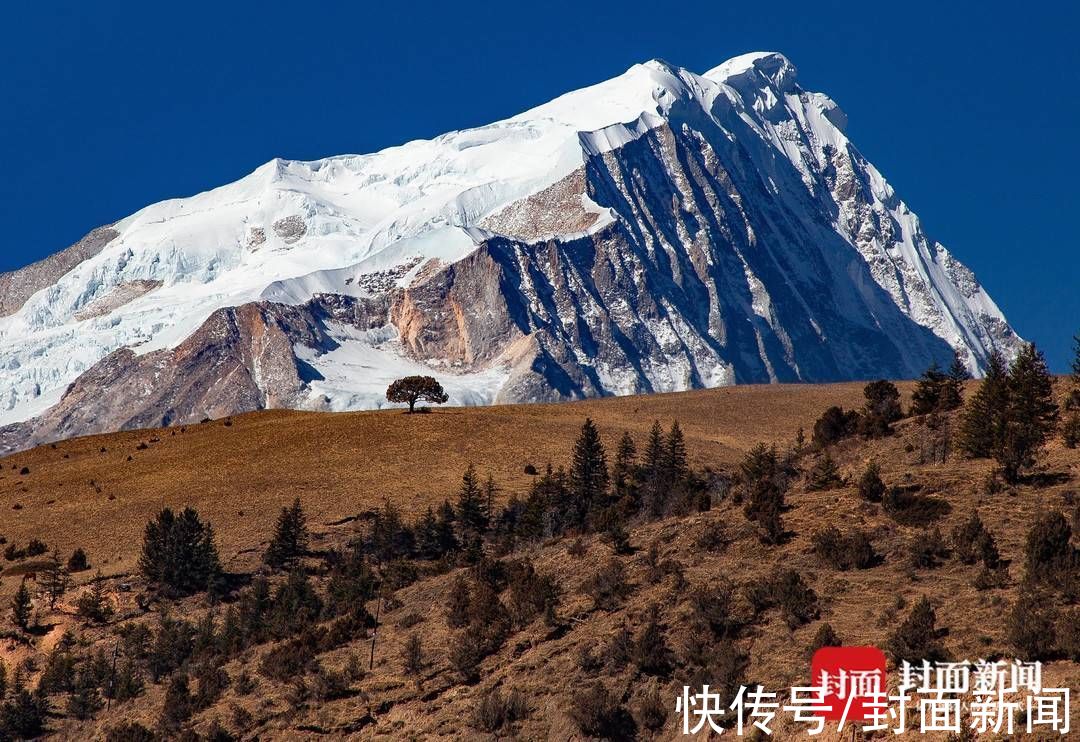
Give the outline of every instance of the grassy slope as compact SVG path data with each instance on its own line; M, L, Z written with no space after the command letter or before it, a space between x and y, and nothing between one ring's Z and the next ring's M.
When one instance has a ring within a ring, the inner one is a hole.
M793 488L784 522L795 536L781 548L762 547L738 507L728 502L708 513L643 525L631 531L637 554L622 558L637 589L622 610L596 613L578 587L611 550L595 538L583 558L568 555L569 540L538 546L529 553L540 571L557 574L565 596L560 614L571 626L564 636L548 640L541 622L511 637L500 652L483 663L483 682L472 687L455 684L444 653L454 638L442 617L451 575L425 580L399 592L403 605L386 615L374 669L348 698L292 710L285 689L261 678L255 694L239 698L233 691L199 719L203 725L216 716L228 724L233 703L251 711L264 738L317 738L316 728L343 738L356 720L373 710L378 721L355 737L476 736L467 723L478 692L494 684L522 689L532 712L518 730L522 738L572 738L577 730L565 713L571 695L589 681L576 662L581 646L603 646L625 621L636 627L650 602L660 603L669 641L676 649L685 637L686 591L675 591L669 581L648 585L644 560L648 544L659 540L663 557L681 561L691 586L708 585L723 575L741 585L781 565L799 569L821 598L822 615L848 644L880 644L907 611L892 612L898 595L910 604L922 594L931 596L952 657L969 659L1010 653L1004 639L1004 619L1020 576L1023 538L1034 514L1047 507L1063 508L1062 493L1076 487L1080 455L1052 444L1042 467L1065 478L1047 487L1024 486L993 495L982 492L990 462L953 460L943 465L922 463L927 427L909 419L888 440L842 443L833 453L847 479L854 480L871 457L880 462L888 484L914 484L949 501L953 511L938 524L946 535L976 507L1012 566L1013 586L981 593L971 586L978 569L950 561L938 569L913 572L905 565L905 549L921 530L897 525L876 507L860 502L852 486L820 493ZM192 502L215 524L224 557L233 569L253 570L278 505L301 495L320 543L340 543L357 531L358 523L328 524L372 507L388 495L409 511L449 495L467 460L493 473L505 491L523 491L530 479L521 472L525 462L563 461L583 416L596 418L610 447L619 431L629 429L641 443L652 418L681 420L695 465L728 466L757 439L787 442L830 404L858 405L861 384L818 387L750 387L550 406L441 410L432 415L408 417L393 412L334 415L267 413L236 418L229 428L218 422L169 434L131 433L73 441L5 459L0 501L24 504L2 526L9 539L38 536L65 549L82 543L107 573L131 569L144 522L159 505ZM776 690L807 679L805 651L819 621L790 632L773 610L742 641L751 654L750 679ZM829 524L869 529L885 564L874 569L840 573L825 566L808 551L811 534ZM430 662L420 688L402 676L398 649L412 630L421 633ZM721 554L704 553L694 545L699 532L711 520L722 520L734 542ZM121 708L121 715L150 723L160 709L162 688L148 685L148 695ZM53 728L68 738L92 736L115 718L93 722L56 721ZM1047 669L1046 678L1074 688L1080 686L1080 667L1059 661ZM320 658L327 667L342 667L349 652L368 652L359 642ZM632 696L641 688L624 673L605 678L611 686ZM262 648L227 665L234 678L242 665L253 671ZM402 617L417 612L424 620L410 630L397 626ZM121 608L135 614L132 593L115 594ZM57 630L40 641L44 646L70 619L60 614ZM154 435L162 439L140 452L134 448ZM662 684L663 698L674 700L676 687ZM19 477L10 465L31 467L29 477ZM4 594L14 590L16 580L3 579ZM198 612L198 599L187 602L185 612ZM790 728L776 738L793 738ZM20 654L7 649L8 662Z

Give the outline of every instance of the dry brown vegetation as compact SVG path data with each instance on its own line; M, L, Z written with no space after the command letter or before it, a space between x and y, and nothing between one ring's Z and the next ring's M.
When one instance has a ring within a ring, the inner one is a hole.
M372 670L368 671L370 640L360 637L317 657L323 672L306 675L302 689L258 672L270 644L246 651L223 667L233 682L218 701L194 717L194 728L205 735L215 720L241 738L470 738L573 739L583 735L573 707L596 683L633 718L643 739L676 737L674 706L679 676L650 678L603 660L624 627L633 638L655 619L677 665L691 634L694 594L727 581L735 588L737 614L753 614L745 590L784 569L796 569L818 596L819 617L795 627L774 607L751 619L738 645L750 655L745 677L776 691L808 681L808 647L826 621L846 645L881 645L923 594L935 608L946 652L955 660L1011 656L1005 622L1023 574L1024 538L1036 515L1051 508L1073 517L1080 454L1053 440L1033 476L1014 488L987 488L992 461L963 459L940 444L956 417L905 418L886 439L848 438L829 449L844 481L834 489L810 490L806 478L820 454L805 454L782 517L790 538L779 546L765 546L732 497L719 498L710 511L630 526L630 555L616 556L604 538L590 535L539 543L515 555L530 558L539 574L554 577L563 593L555 625L539 616L513 631L498 651L481 662L479 682L463 683L449 660L460 633L446 625L445 610L462 569L427 577L397 591L382 611ZM86 588L93 571L75 575L79 587L53 612L39 610L41 621L52 628L29 647L5 640L3 658L9 667L28 656L42 657L69 626L91 643L111 649L118 624L157 621L138 604L144 587L135 571L143 527L162 506L194 505L215 528L224 566L234 573L255 573L279 509L301 497L316 550L343 544L366 528L362 514L391 499L410 517L452 495L468 462L493 475L503 498L525 494L534 477L524 473L525 465L563 464L585 416L595 420L611 456L621 431L628 429L642 449L651 421L680 421L694 468L733 472L743 454L760 440L790 449L800 426L809 434L815 419L831 404L856 409L862 404L862 384L748 387L555 405L452 409L411 416L388 412L337 415L269 412L174 429L123 433L64 442L0 460L0 504L11 509L1 529L9 541L24 544L34 536L67 555L76 546L86 547L93 569L103 569L117 613L108 626L84 628L73 616L74 595ZM934 568L913 568L910 545L936 525L946 537L975 510L992 533L1011 577L1003 589L975 590L979 568L948 557ZM50 729L62 738L95 738L123 719L156 728L168 683L147 683L145 694L85 721L51 718ZM901 525L879 505L859 498L857 483L870 460L878 463L884 483L947 504L929 524ZM870 568L839 571L814 552L813 536L829 527L866 532L880 561ZM584 583L615 558L629 582L629 595L612 607L597 608ZM1043 672L1049 683L1080 687L1080 665L1058 659ZM20 563L5 562L1 598L5 609L19 583ZM213 609L199 596L182 601L177 612L193 621ZM776 739L796 738L796 729L781 724ZM645 730L659 716L656 734Z

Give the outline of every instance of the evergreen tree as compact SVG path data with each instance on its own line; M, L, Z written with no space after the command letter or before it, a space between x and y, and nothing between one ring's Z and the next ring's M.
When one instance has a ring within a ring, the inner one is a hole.
M20 686L14 690L11 698L5 703L0 711L0 720L3 730L13 737L21 739L36 739L43 735L45 722L49 709L48 699L41 693L32 693L25 688Z
M763 530L763 539L766 543L777 544L783 539L784 531L780 515L785 505L784 499L787 483L774 446L767 446L763 443L759 443L746 455L740 464L738 496L745 502L744 512L747 518L758 523Z
M382 510L378 512L372 522L369 534L369 542L370 552L379 562L389 562L397 559L411 557L414 550L415 540L413 532L402 519L398 510L389 499L385 499Z
M897 665L906 660L913 664L921 663L923 659L932 662L944 660L944 653L936 626L936 614L927 597L923 596L913 607L908 616L888 640L887 647Z
M71 580L60 559L59 553L54 550L49 560L48 564L39 580L42 592L48 601L51 610L55 607L57 602L64 596L71 584Z
M995 351L990 355L983 380L964 411L959 437L962 450L969 456L975 458L990 458L997 448L1002 437L1008 396L1007 379L1007 372L1004 359Z
M653 424L650 430L643 457L642 466L643 479L645 486L644 506L648 514L653 517L657 517L663 514L666 502L666 492L663 486L663 463L665 452L664 435L658 419Z
M436 527L437 536L441 555L445 555L457 550L459 546L455 534L455 520L456 516L453 508L448 500L444 500L438 511Z
M858 489L860 497L870 502L881 502L886 491L886 487L880 475L880 468L875 461L871 461L862 475L858 484Z
M470 561L474 561L482 554L483 536L487 531L490 523L485 501L474 466L469 464L462 478L455 515L461 547L465 552Z
M612 471L612 477L615 496L620 500L629 499L632 503L635 499L634 474L637 453L635 443L628 431L624 431L618 445Z
M606 456L599 433L592 421L587 418L574 446L569 477L572 500L574 526L583 528L588 517L594 509L604 507L609 480Z
M67 569L69 573L74 573L87 570L90 566L86 553L81 547L77 547L73 552L67 563Z
M911 411L913 415L923 415L942 410L942 396L943 390L949 378L935 361L923 374L917 382L915 390L912 395L912 407Z
M667 487L679 487L685 480L689 471L687 454L684 436L677 421L674 421L667 436L663 461L663 481Z
M106 597L103 578L99 571L92 582L91 589L80 596L76 602L78 615L90 623L105 623L112 617L114 610Z
M283 507L279 515L272 540L264 556L264 562L276 570L293 564L306 553L309 537L306 525L306 517L298 497L290 507Z
M957 409L963 405L963 384L972 377L959 352L955 352L952 362L947 372L947 379L943 385L939 408L943 410Z
M860 423L860 429L863 435L870 437L882 437L892 432L891 424L902 417L899 391L894 384L886 380L879 380L867 384L864 388L865 402Z
M79 720L85 720L90 718L104 706L95 677L88 670L83 670L77 675L72 693L68 698L67 707L68 714Z
M32 613L32 602L30 590L28 589L26 578L24 577L12 600L12 611L15 624L24 631L28 629L30 620Z
M1023 347L1010 368L1006 381L1007 401L1003 434L995 453L995 458L1001 466L1005 480L1011 483L1017 481L1020 470L1034 464L1035 457L1055 428L1059 409L1053 399L1052 379L1042 354L1032 342Z
M178 596L188 595L211 588L222 572L211 526L200 521L197 511L189 507L176 516L170 508L163 509L156 518L148 523L144 535L143 549L139 564L142 572L146 578L167 593Z
M826 490L835 488L843 483L839 469L827 449L824 454L816 463L810 473L807 487L811 490Z

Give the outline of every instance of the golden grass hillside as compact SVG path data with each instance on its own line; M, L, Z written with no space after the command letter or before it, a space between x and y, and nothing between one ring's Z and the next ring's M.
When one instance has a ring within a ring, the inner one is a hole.
M637 739L679 739L673 702L681 687L678 673L655 679L609 663L598 668L582 660L587 651L605 656L623 627L637 637L654 605L676 665L690 639L694 593L729 580L739 596L783 567L797 570L818 596L818 617L792 630L775 608L757 615L737 643L750 656L745 680L779 691L808 681L808 646L826 621L847 645L883 644L921 595L930 598L947 654L956 660L1014 656L1005 622L1019 591L1026 533L1038 514L1054 509L1075 519L1080 485L1080 453L1052 440L1032 477L1012 488L986 488L993 462L963 459L937 443L958 425L955 412L937 421L908 417L882 440L847 439L829 449L845 482L822 492L808 488L806 474L823 454L804 454L782 518L790 537L780 546L763 545L740 505L725 497L707 512L631 524L629 555L617 556L601 536L556 539L530 545L518 554L555 579L562 594L555 627L538 619L517 630L481 664L479 682L463 682L449 658L462 633L447 626L446 609L463 568L428 575L397 591L382 613L370 670L371 637L368 633L318 655L318 668L288 683L271 680L259 671L273 644L252 647L222 664L232 683L210 707L195 714L189 729L205 736L218 723L239 739L585 739L570 711L582 691L599 680L636 718L649 693L656 692L668 715L654 732L638 726ZM308 512L313 544L319 549L343 546L368 526L355 516L389 498L410 514L453 495L467 462L493 475L504 497L528 490L525 464L563 463L585 416L596 420L609 452L624 429L642 445L652 420L680 420L694 467L730 471L757 440L790 446L799 427L807 429L829 405L861 406L862 384L819 386L747 387L555 405L438 410L429 415L261 413L179 429L98 436L45 447L3 460L0 496L11 510L3 529L9 541L37 537L66 551L81 544L105 573L116 616L107 626L85 626L74 616L73 597L87 590L87 573L57 611L41 611L48 630L29 648L8 641L0 654L9 667L31 655L40 663L67 628L81 637L81 646L111 651L121 625L156 625L159 606L140 606L141 580L133 574L144 524L160 506L192 504L214 525L226 569L249 573L262 570L260 555L280 506L299 496ZM936 568L913 568L910 549L936 527L945 537L977 510L1009 566L1007 585L976 590L978 568L947 558ZM947 503L948 511L930 525L907 526L859 497L855 483L870 460L880 464L884 481ZM147 682L145 694L79 722L61 709L48 728L57 739L102 739L122 720L157 728L166 686ZM830 526L865 529L882 561L872 568L837 571L813 552L812 536ZM585 590L585 582L614 556L625 568L631 592L611 610L597 609ZM523 717L490 734L477 726L477 710L490 690L518 691L526 702ZM1045 683L1080 688L1080 664L1058 658L1044 669ZM173 605L171 611L192 621L223 610L197 595ZM417 676L405 674L402 649L413 634L423 642L423 669ZM318 682L327 673L349 678L344 692L320 698ZM779 721L773 740L806 739L797 727ZM703 537L718 525L727 538L720 548L705 548ZM2 578L5 604L20 579L15 573ZM323 567L313 558L307 565L318 582ZM1073 703L1073 729L1080 729L1080 709ZM833 728L818 739L841 740ZM943 735L908 735L915 739L944 739Z
M468 463L474 463L484 476L490 471L505 495L525 492L533 478L523 472L525 465L565 464L571 443L585 418L592 417L611 445L625 429L642 441L655 418L667 427L675 418L681 423L694 466L730 464L757 441L790 441L800 426L808 429L828 404L860 405L862 384L836 385L746 386L673 394L612 398L565 404L434 409L430 414L405 415L399 410L334 414L281 411L262 412L190 426L93 436L58 443L0 459L0 534L15 543L38 537L65 552L82 545L106 574L133 568L145 522L164 506L194 505L215 527L227 568L229 558L266 538L280 507L300 496L313 523L330 523L380 506L387 497L410 516L452 495Z

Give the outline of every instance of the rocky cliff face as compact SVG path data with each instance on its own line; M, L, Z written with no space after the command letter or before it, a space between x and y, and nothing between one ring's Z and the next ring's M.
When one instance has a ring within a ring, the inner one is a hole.
M993 350L1012 355L1020 341L972 273L923 231L918 219L845 137L845 115L828 97L801 89L790 61L776 53L738 57L700 76L659 61L636 66L619 78L575 92L507 121L369 155L302 163L274 161L242 181L196 197L153 205L32 268L0 278L0 381L0 446L8 448L96 430L184 422L266 407L352 409L382 405L386 383L405 373L434 373L458 403L518 402L666 391L740 383L910 377L958 352L976 372Z

